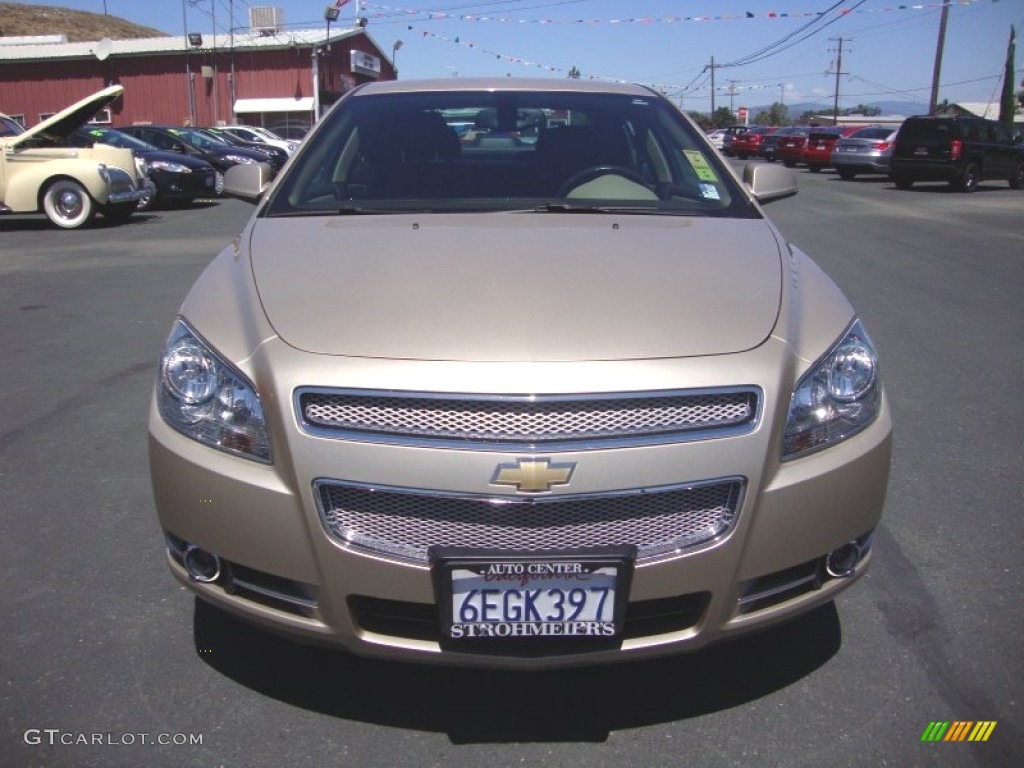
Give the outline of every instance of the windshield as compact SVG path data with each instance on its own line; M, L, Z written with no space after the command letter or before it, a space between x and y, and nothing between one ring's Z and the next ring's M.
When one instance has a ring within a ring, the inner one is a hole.
M114 129L102 128L82 128L75 132L78 136L96 143L101 143L116 147L144 151L153 151L155 147L135 137Z
M560 211L633 210L646 213L758 216L715 151L672 104L652 93L649 98L605 92L495 91L437 91L352 95L330 112L309 145L276 186L266 211L269 216L324 212L383 213L425 209L448 212L528 210Z
M198 129L189 129L175 128L168 131L180 138L198 149L208 149L212 148L221 149L233 146L226 141L205 131Z

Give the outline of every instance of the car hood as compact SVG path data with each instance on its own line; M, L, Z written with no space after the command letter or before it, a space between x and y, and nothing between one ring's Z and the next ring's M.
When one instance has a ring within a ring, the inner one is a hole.
M76 129L86 124L103 108L121 96L124 90L123 86L115 85L106 88L70 106L14 138L13 143L18 144L31 141L32 139L42 137L50 141L62 142Z
M782 275L780 246L772 228L764 220L564 213L498 213L276 218L257 218L250 232L250 252L256 286L269 321L285 343L313 353L390 359L508 361L612 360L677 357L733 353L757 347L771 334L779 311Z

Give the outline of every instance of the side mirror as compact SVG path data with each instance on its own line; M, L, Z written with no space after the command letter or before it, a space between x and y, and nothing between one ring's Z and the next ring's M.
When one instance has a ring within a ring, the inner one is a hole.
M224 174L224 180L223 195L239 199L254 204L258 202L272 182L274 175L272 167L267 163L256 163L252 164L241 164L230 167Z
M762 163L748 163L743 170L743 181L757 200L761 203L766 203L779 199L795 195L798 191L795 173L789 169L775 165Z
M169 150L175 152L183 154L187 154L187 150L185 144L179 142L175 142L170 145Z

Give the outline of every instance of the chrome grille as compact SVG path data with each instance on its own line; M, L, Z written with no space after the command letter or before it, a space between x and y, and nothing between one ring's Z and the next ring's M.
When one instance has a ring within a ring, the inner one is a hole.
M674 442L747 432L755 428L759 411L758 389L749 388L703 391L672 391L605 395L491 396L446 395L431 393L389 393L355 390L318 390L306 388L296 392L296 406L303 429L321 436L406 444L428 444L496 450L525 446L543 446L547 449Z
M554 496L539 498L444 495L402 489L382 488L319 480L315 485L322 524L330 536L341 543L398 559L420 563L428 562L428 548L435 545L510 550L560 550L607 545L636 545L640 562L699 546L727 533L735 523L744 484L740 478L705 483L590 495Z

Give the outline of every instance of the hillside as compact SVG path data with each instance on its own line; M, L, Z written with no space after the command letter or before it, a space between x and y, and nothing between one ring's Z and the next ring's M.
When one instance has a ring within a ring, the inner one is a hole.
M112 39L127 39L168 36L165 32L131 23L119 17L73 10L55 6L14 4L0 2L0 36L23 36L65 34L70 42L96 41L105 37Z

